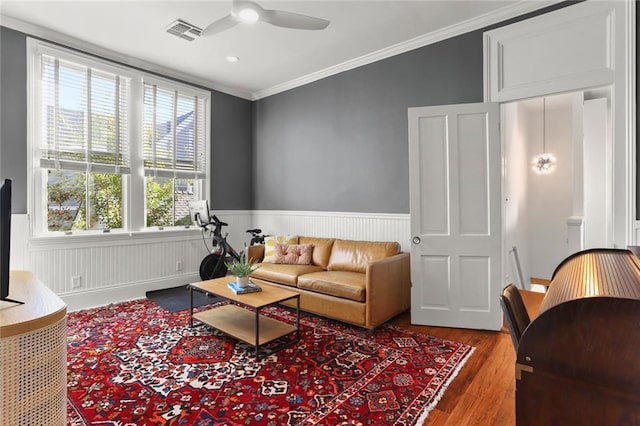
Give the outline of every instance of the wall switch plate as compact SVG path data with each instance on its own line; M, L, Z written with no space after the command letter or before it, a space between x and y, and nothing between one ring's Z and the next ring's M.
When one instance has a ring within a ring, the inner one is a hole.
M81 276L72 276L72 280L71 287L74 288L78 288L82 287L82 280Z
M182 261L176 261L176 271L182 271L183 267Z

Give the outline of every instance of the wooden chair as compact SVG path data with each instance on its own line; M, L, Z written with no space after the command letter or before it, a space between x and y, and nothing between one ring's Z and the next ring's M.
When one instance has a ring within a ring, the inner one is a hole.
M500 297L501 304L516 352L517 352L521 336L530 322L530 318L519 291L517 287L513 284L509 284L504 288Z

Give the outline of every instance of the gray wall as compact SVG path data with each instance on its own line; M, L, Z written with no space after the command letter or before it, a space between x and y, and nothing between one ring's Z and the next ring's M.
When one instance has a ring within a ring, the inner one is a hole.
M254 106L254 209L338 211L374 213L409 213L409 175L407 113L408 107L483 102L483 31L575 4L575 1L568 1L507 21L380 61L257 101Z
M254 106L254 209L307 210L386 213L409 213L409 176L407 107L478 102L483 101L483 51L482 32L476 31L380 61L257 101Z
M26 39L23 34L5 28L0 26L0 179L13 178L12 191L12 209L14 213L26 213L27 199L27 141L26 137L27 127L27 88L26 77L27 71L26 48Z
M212 92L211 108L212 112L211 127L212 138L211 163L211 188L210 209L239 210L251 209L253 188L252 183L252 163L253 155L251 142L252 138L252 102L219 92Z
M407 107L476 102L483 101L482 33L486 28L427 46L253 102L212 91L212 185L210 198L211 209L305 210L386 213L409 213L409 191ZM2 27L0 39L2 90L0 149L0 170L2 175L16 179L14 194L15 212L26 212L26 68L25 35ZM571 0L491 27L496 27L573 4Z
M209 198L212 209L252 209L252 161L251 102L213 90L211 90L211 124L212 190ZM0 168L1 178L14 178L13 191L13 213L27 213L27 80L26 35L8 28L0 27Z
M640 99L640 86L638 83L638 56L640 56L640 29L636 27L636 167L637 169L640 162L640 130L637 126L638 121L640 121L640 110L638 107L638 99ZM640 220L640 172L636 170L636 220ZM636 4L636 26L640 15L640 9Z

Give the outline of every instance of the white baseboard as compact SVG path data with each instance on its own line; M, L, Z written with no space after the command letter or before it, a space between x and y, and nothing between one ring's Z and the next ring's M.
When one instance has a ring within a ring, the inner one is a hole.
M114 286L75 292L71 293L59 294L59 296L67 305L68 312L116 303L145 298L145 292L184 285L201 280L197 274L186 274L182 276L175 276L165 279L132 283L127 283Z

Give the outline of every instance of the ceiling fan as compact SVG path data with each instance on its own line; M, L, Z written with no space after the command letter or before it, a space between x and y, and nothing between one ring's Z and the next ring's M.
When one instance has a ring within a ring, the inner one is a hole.
M253 23L260 21L276 26L287 28L306 30L320 30L324 29L329 25L330 21L323 19L281 10L275 10L265 9L253 1L239 0L234 0L232 9L228 15L208 25L202 32L201 36L207 36L221 32L231 28L240 23Z

